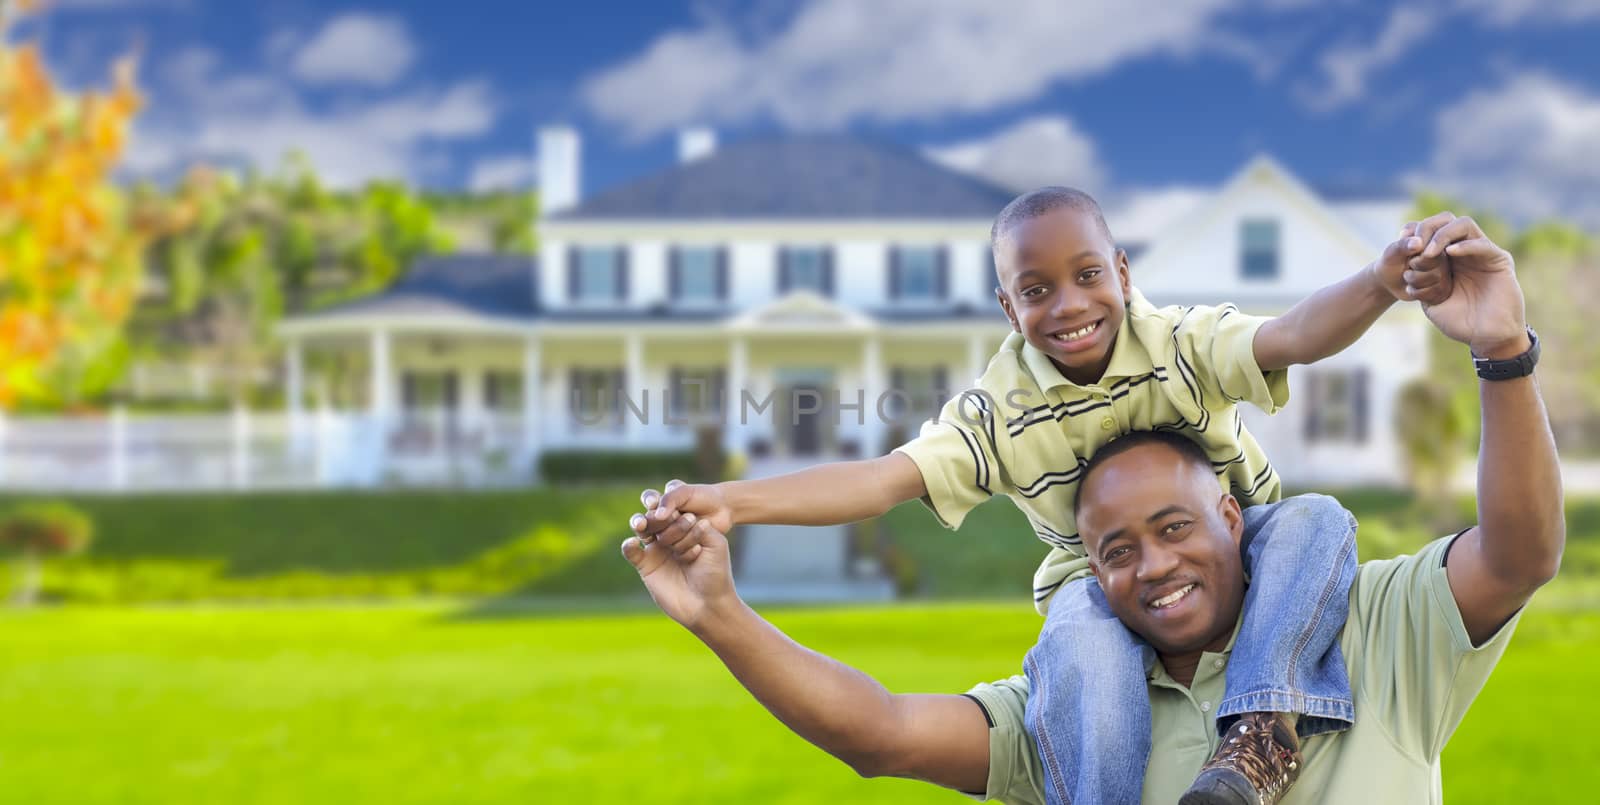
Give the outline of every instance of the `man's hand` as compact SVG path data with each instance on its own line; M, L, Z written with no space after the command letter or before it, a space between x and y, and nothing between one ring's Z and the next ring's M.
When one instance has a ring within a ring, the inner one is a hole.
M646 489L641 495L641 502L646 510L644 514L635 514L629 519L633 532L647 541L652 537L670 547L675 547L689 536L689 529L699 520L707 520L715 531L725 534L733 528L732 511L720 487L715 484L688 484L674 478L665 485L665 496L653 489ZM684 514L694 515L685 520Z
M740 604L733 584L728 542L723 534L711 526L710 521L685 515L680 519L689 521L681 529L687 538L679 541L677 550L658 541L647 544L637 536L629 538L622 543L622 553L636 569L657 606L672 619L691 631L695 631L719 613L731 611Z
M1511 358L1528 348L1523 294L1515 275L1514 259L1511 254L1491 241L1471 218L1459 217L1451 220L1432 233L1419 259L1430 259L1443 255L1448 257L1454 286L1448 297L1437 303L1423 303L1424 312L1437 328L1449 338L1468 345L1478 357Z

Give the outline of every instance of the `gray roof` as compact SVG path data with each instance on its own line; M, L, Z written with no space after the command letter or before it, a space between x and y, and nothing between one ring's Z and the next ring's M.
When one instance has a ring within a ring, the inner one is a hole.
M991 219L1015 195L1012 191L939 165L911 148L843 137L809 136L731 143L704 157L597 194L573 209L550 216L554 220L623 219L761 219L782 218L825 219Z
M525 319L533 318L537 309L534 279L537 268L537 259L529 256L460 254L422 257L414 262L406 276L381 293L337 305L307 314L308 318L354 315L391 314L456 316L465 315Z

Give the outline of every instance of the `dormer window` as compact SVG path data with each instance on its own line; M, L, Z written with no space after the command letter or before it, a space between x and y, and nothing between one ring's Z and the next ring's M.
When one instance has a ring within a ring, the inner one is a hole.
M1240 237L1240 273L1244 280L1272 280L1278 278L1280 270L1280 223L1274 219L1247 219L1241 222Z

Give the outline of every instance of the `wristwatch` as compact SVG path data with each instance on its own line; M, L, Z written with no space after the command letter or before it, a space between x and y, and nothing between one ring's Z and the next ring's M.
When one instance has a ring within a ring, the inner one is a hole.
M1540 343L1535 332L1530 326L1526 330L1531 345L1524 353L1511 358L1498 360L1474 357L1473 361L1478 376L1483 380L1492 381L1508 380L1531 375L1540 357Z

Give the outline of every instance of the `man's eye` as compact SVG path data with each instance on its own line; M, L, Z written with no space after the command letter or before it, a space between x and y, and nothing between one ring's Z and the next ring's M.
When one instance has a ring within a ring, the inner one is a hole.
M1163 535L1169 535L1174 534L1188 526L1190 521L1179 521L1168 525L1163 530Z
M1114 562L1131 554L1131 548L1123 546L1114 549L1105 556L1105 561L1110 562Z

